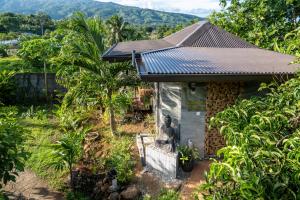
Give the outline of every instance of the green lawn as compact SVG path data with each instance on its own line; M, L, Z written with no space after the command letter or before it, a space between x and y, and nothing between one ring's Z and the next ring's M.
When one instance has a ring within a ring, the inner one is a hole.
M57 122L51 113L46 109L42 109L40 108L32 114L29 110L24 112L20 116L20 124L31 133L26 143L26 149L32 154L26 164L26 167L30 169L34 172L39 176L44 179L48 182L50 186L56 189L61 189L63 186L65 177L67 176L68 171L56 171L50 168L49 165L52 160L50 155L52 151L51 144L55 143L59 138L61 134L58 128Z

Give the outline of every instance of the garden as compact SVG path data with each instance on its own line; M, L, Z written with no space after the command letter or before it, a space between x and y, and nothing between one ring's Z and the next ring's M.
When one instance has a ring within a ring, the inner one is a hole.
M114 16L105 21L97 17L89 18L81 13L74 13L70 18L58 21L53 20L45 15L27 16L9 14L0 16L0 36L4 39L18 39L19 45L0 45L0 199L8 199L5 188L9 182L14 182L23 171L30 170L48 184L50 188L60 192L67 199L142 199L175 200L180 199L180 192L170 189L162 189L156 194L144 194L137 185L140 181L137 174L142 171L138 150L135 144L136 135L142 132L155 133L153 114L137 113L134 107L137 89L151 89L152 85L141 82L130 62L108 63L99 58L110 46L120 41L159 38L170 34L186 25L171 27L162 26L151 32L144 26L133 26L124 21L122 17ZM260 89L267 95L244 100L239 100L209 120L211 128L217 128L224 137L227 146L218 151L217 156L211 160L210 168L205 175L205 183L200 185L194 192L195 199L300 199L300 117L300 74L286 81L284 77L269 84L262 84ZM222 10L211 14L209 21L260 47L297 56L295 62L299 62L300 54L300 5L298 0L263 1L257 0L233 1L229 4L225 1L221 0ZM43 98L20 98L15 76L20 73L36 73L42 74L45 88L41 92ZM29 25L22 27L5 26L5 32L1 31L1 19L21 20ZM181 155L181 162L189 161L191 156L197 153L183 147L179 151L188 156ZM51 90L52 86L48 80L52 73L62 90ZM20 34L25 31L24 27L30 29L34 34ZM151 104L150 97L145 97L143 103ZM44 24L41 31L39 25L41 20Z

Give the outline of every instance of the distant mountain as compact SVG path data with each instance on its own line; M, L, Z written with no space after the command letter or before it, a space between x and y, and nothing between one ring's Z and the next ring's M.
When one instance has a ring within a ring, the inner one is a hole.
M191 15L184 14L172 13L140 8L136 7L125 6L113 3L102 2L91 0L0 0L0 12L11 12L25 14L34 14L38 12L44 12L51 16L52 18L57 19L61 19L70 16L73 12L78 11L82 11L88 16L93 16L97 15L104 19L116 14L123 16L126 21L131 23L138 24L156 25L160 24L164 24L173 26L180 23L186 23L198 17Z

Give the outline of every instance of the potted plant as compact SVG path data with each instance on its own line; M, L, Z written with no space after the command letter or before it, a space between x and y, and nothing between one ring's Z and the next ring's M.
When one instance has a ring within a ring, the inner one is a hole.
M196 148L191 148L185 145L184 145L177 147L179 158L179 164L181 167L183 171L187 172L191 172L193 169L194 165L194 161L199 158L198 152Z

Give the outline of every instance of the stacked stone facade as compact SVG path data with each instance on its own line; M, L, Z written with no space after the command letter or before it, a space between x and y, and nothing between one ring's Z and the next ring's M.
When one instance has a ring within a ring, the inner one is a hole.
M239 95L242 91L242 83L236 82L211 82L207 84L206 112L206 116L205 135L205 150L206 156L215 155L217 150L225 146L225 142L222 136L216 128L209 129L209 121L211 117L215 116L218 112L222 111L227 107L234 104Z

